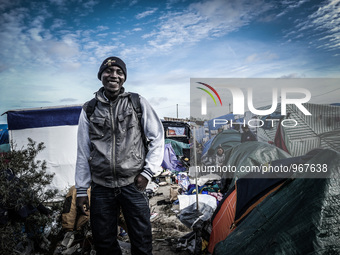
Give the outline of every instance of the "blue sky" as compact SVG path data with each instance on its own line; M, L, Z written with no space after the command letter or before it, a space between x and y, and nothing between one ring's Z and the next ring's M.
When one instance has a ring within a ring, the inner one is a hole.
M103 59L113 55L121 57L127 65L128 73L125 86L128 91L138 92L146 98L155 109L160 117L176 117L176 105L178 104L178 114L179 118L190 117L190 78L210 77L215 78L317 78L340 78L340 0L229 0L189 1L181 0L145 1L53 0L36 1L2 0L0 4L0 81L1 85L0 102L0 113L13 109L80 104L92 98L94 93L102 85L96 77L98 69ZM0 123L6 123L6 116L1 116ZM339 89L331 93L338 93L340 98Z

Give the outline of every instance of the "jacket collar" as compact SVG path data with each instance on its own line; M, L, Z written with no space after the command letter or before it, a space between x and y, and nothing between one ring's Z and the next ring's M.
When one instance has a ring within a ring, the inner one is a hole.
M107 97L105 95L104 90L105 92L104 87L101 87L95 94L95 98L99 101L103 103L109 103L109 101ZM117 100L120 98L125 97L129 95L129 93L125 92L125 88L123 86L120 91L120 93L117 98Z

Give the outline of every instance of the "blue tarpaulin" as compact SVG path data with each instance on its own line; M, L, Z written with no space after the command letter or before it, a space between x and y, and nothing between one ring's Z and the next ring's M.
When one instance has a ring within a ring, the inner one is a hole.
M82 106L73 106L75 107L70 107L52 108L32 110L14 111L10 111L6 112L7 116L8 128L11 130L16 130L29 128L50 127L55 126L74 125L78 125L79 117Z

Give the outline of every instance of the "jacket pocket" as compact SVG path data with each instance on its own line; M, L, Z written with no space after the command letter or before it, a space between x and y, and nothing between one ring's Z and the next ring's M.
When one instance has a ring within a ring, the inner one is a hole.
M102 117L91 116L90 119L90 126L89 130L90 136L91 134L94 138L97 137L103 137L104 135L105 119L106 118Z
M127 107L122 113L118 114L118 119L120 131L124 133L125 132L129 129L137 125L136 118L133 113L134 113L134 111L131 107Z

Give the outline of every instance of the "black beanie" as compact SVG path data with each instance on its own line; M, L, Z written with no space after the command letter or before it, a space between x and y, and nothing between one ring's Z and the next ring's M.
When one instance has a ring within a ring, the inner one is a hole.
M119 58L117 57L107 57L102 63L99 69L98 74L97 76L100 81L101 79L101 75L103 71L107 68L111 66L117 66L121 68L125 75L125 81L127 78L127 72L125 63Z

